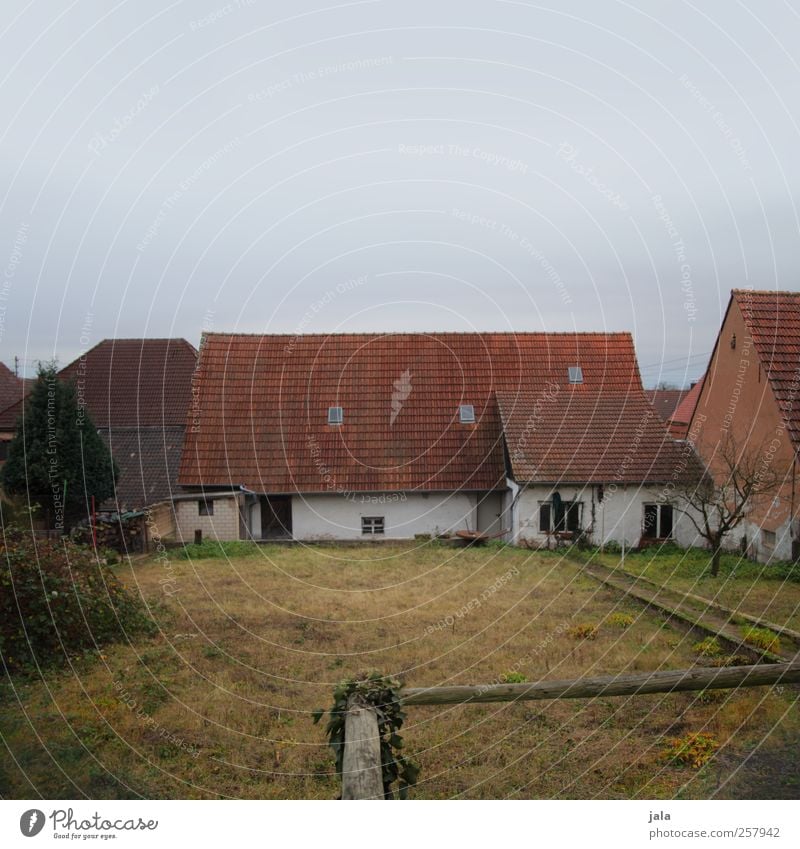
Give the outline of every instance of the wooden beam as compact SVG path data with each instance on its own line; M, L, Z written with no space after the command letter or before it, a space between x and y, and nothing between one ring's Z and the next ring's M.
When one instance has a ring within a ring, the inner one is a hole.
M403 705L433 705L575 698L585 698L702 690L778 684L800 683L800 658L788 663L713 668L705 667L631 675L608 676L567 680L541 681L532 683L473 686L459 686L404 689L401 694Z
M382 774L378 720L374 711L368 708L351 704L345 717L345 734L342 770L342 800L369 799L384 799Z

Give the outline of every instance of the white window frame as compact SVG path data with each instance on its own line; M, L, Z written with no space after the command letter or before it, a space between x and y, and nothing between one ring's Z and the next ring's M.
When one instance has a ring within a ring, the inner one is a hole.
M328 406L328 425L343 425L344 412L342 406Z
M580 365L568 366L568 378L570 384L582 384L584 380L582 368Z
M361 516L361 523L362 535L385 535L385 516Z
M652 538L663 540L661 539L675 540L675 523L676 511L674 505L669 502L647 502L642 505L642 530L643 536L645 531L646 512L648 507L655 507L657 511L656 516L656 536ZM671 531L669 536L662 536L661 532L662 518L662 509L669 507L672 513Z

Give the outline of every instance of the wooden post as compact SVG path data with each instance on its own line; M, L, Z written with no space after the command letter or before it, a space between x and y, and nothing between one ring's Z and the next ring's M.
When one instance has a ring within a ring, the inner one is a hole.
M788 663L765 664L720 668L698 667L681 670L566 680L542 681L533 683L403 689L401 696L404 705L432 705L553 699L605 697L743 687L782 683L787 684L800 682L800 658Z
M345 732L342 771L342 800L371 799L384 799L379 732L377 716L373 710L356 704L350 704L345 719Z

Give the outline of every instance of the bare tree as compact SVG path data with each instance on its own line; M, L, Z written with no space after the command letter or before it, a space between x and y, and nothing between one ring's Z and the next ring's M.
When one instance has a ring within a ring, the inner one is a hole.
M694 480L688 479L676 488L675 493L684 506L681 511L692 523L698 532L707 542L712 552L711 575L718 576L723 540L751 514L770 503L785 481L786 471L775 467L776 459L766 441L757 446L739 445L731 435L727 435L719 444L709 463L709 468Z

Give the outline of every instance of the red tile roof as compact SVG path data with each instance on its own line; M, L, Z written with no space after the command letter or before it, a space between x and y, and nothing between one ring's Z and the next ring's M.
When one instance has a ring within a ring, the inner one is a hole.
M115 484L115 495L101 508L117 510L135 510L169 499L179 490L176 481L184 435L184 424L179 426L101 429L100 432L119 468L119 474Z
M614 456L621 456L634 418L650 408L643 394L632 340L629 334L403 333L399 334L283 335L204 335L178 482L185 486L239 486L266 493L360 491L488 489L504 486L505 472L501 423L495 393L539 395L554 384L580 408L581 416L606 397L591 420L598 425L600 415L616 420L621 408L626 427L604 429L602 438L615 440ZM475 405L476 424L466 425L459 422L459 404ZM340 427L327 425L328 406L343 406L344 422ZM567 369L574 365L582 366L584 383L570 386ZM588 434L570 429L570 448L577 451ZM559 415L571 416L578 407L559 408ZM588 448L597 453L596 440Z
M61 379L75 381L78 394L97 427L144 427L168 425L184 425L189 404L191 379L196 363L196 349L184 339L106 339L58 372ZM22 409L22 401L0 413L0 429L12 430Z
M704 378L700 378L690 390L686 394L681 402L668 420L669 431L675 438L684 439L688 434L689 427L701 393L703 384Z
M739 290L732 291L732 298L737 302L780 409L785 419L795 450L800 450L800 292L763 291Z
M14 404L22 398L26 391L26 380L19 378L4 364L0 362L0 411L1 411Z
M582 393L568 385L553 393L516 393L498 392L497 396L511 465L516 480L525 482L600 483L652 483L682 480L688 471L696 474L700 471L694 454L668 435L665 425L641 391Z
M662 421L667 422L689 390L665 389L652 389L650 390L645 390L645 395L648 401L652 404Z

